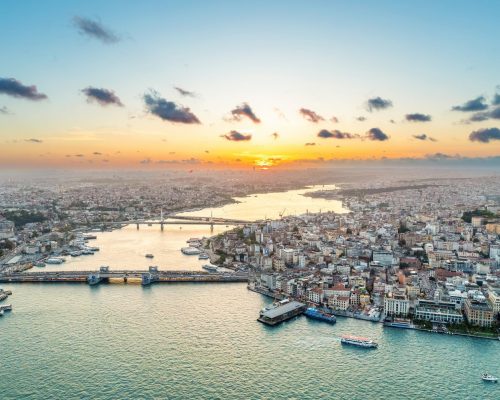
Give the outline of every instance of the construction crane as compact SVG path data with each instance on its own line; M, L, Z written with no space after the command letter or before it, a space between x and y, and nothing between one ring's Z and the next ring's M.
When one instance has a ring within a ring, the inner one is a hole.
M280 218L283 218L283 216L286 210L286 208L285 208L280 212L282 213L279 213Z

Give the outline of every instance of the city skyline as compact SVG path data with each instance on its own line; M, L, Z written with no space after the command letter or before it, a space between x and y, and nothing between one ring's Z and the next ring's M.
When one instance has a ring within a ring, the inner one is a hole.
M481 7L465 2L423 2L420 7L392 2L357 2L352 4L320 1L305 6L300 2L234 4L226 2L149 2L144 5L116 2L76 4L54 1L41 3L5 1L0 27L5 56L0 73L0 166L5 167L55 167L162 168L302 166L353 160L452 160L495 161L500 149L500 83L497 72L500 66L495 17L500 9L497 3L481 2Z

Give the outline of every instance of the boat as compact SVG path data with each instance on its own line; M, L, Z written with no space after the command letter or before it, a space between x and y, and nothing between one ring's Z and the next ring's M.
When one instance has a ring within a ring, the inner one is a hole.
M483 381L496 383L498 382L498 378L494 376L487 373L483 373L481 376L481 378Z
M49 258L44 262L47 264L61 264L66 261L65 260L61 258L53 257Z
M321 311L313 307L309 307L304 313L309 318L325 322L332 324L336 323L336 318L333 314L329 314Z
M93 246L89 247L88 246L89 250L91 250L93 252L99 251L100 250L99 247Z
M204 260L209 259L209 256L205 253L201 253L198 257L199 260Z
M267 325L274 326L293 318L303 313L307 308L306 304L295 301L291 301L287 299L285 299L270 307L265 309L261 310L259 318L257 320Z
M150 259L154 258L154 255L149 253L145 255L146 258L150 258Z
M46 264L42 262L39 262L35 264L35 266L41 268L46 266Z
M181 252L186 255L198 255L202 252L198 249L193 247L183 247L182 249L181 247Z
M207 264L206 264L202 266L202 268L209 272L217 272L218 267L213 265Z
M389 327L405 329L414 329L415 327L411 322L409 319L402 319L396 318L393 320L385 320L383 324L385 327Z
M77 257L82 255L82 251L72 251L74 252L70 252L71 257Z
M377 348L378 346L379 345L375 342L371 340L366 338L349 335L343 335L341 339L341 343L345 345L351 345L366 348Z

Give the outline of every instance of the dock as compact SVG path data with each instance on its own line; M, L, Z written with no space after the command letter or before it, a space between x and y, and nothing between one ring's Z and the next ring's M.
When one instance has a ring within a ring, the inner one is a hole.
M189 283L206 282L217 283L240 282L248 282L248 274L240 272L228 273L210 273L202 271L162 271L155 267L150 267L149 270L111 270L107 267L102 267L96 271L64 271L30 272L0 274L0 283L85 283L90 285L94 285L111 281L117 282L140 281L142 285L146 286L155 283L180 283L184 282Z
M307 308L306 304L295 301L292 301L274 308L272 308L261 313L260 317L256 320L270 326L274 326L279 324L303 313Z

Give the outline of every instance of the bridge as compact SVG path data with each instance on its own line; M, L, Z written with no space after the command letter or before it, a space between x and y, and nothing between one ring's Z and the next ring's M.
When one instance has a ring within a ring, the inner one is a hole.
M163 211L161 211L160 220L134 220L111 222L115 225L136 225L138 230L140 225L160 225L162 231L164 229L164 225L208 225L212 227L215 225L238 225L250 223L253 221L215 217L193 216L180 216L172 214L172 215L163 216Z
M161 283L200 282L218 282L222 283L231 282L248 282L248 274L240 272L216 273L210 273L202 271L161 271L154 267L149 267L149 270L111 270L107 267L102 267L97 271L64 271L30 272L4 274L0 274L0 283L87 283L90 285L96 285L102 282L117 281L127 282L130 280L140 280L141 284L145 286L156 282Z

